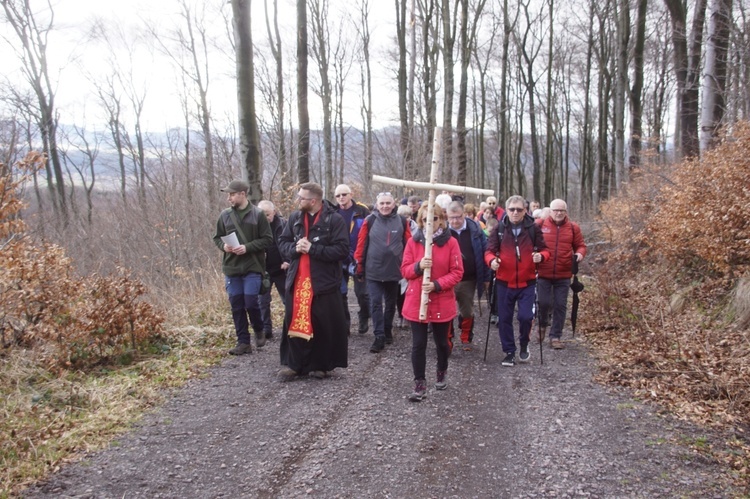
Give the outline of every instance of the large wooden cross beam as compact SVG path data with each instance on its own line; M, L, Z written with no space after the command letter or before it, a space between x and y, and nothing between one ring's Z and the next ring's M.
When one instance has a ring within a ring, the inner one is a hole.
M442 130L439 126L434 129L432 162L431 163L430 182L421 182L389 178L373 174L373 181L391 185L429 191L427 218L427 222L425 230L425 257L432 258L433 227L434 206L437 189L460 193L464 193L490 196L495 194L493 190L438 183L437 178L439 167ZM429 299L429 293L423 291L421 296L420 313L420 321L425 321L427 317L427 306ZM423 284L430 282L431 278L431 269L427 268L423 275Z

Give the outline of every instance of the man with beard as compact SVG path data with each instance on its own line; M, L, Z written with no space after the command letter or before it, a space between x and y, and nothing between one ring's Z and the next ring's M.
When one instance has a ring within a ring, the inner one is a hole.
M242 180L234 180L221 190L227 193L230 206L222 212L217 222L216 230L213 240L217 247L223 251L222 270L225 275L225 285L230 302L237 339L237 345L228 352L233 355L248 354L252 352L249 330L248 317L256 336L257 346L262 347L265 341L258 296L265 267L265 249L274 243L271 228L262 210L252 205L247 196L249 185ZM235 232L239 244L230 246L222 240L222 236L227 236Z
M349 255L349 236L344 220L336 211L336 207L323 199L323 191L320 185L313 183L306 183L301 185L297 195L299 210L292 213L279 241L281 255L291 264L287 272L285 318L280 351L281 364L286 367L279 372L283 379L291 379L297 376L308 375L317 378L325 378L335 367L348 367L348 337L343 304L340 293L342 278L342 263Z

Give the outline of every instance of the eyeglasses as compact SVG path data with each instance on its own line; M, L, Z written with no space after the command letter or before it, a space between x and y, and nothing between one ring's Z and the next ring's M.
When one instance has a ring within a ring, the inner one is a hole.
M557 213L564 213L568 210L564 209L553 209L550 211Z
M438 221L439 219L439 217L438 216L434 216L433 219L433 221ZM428 222L428 218L423 218L422 221L423 223L427 223Z
M508 212L524 212L525 210L525 208L516 208L512 207L507 209Z
M336 199L337 198L342 197L344 197L350 194L351 193L338 193L340 194L335 194Z
M376 198L379 198L383 196L388 196L393 197L391 193L389 192L381 192L377 194Z

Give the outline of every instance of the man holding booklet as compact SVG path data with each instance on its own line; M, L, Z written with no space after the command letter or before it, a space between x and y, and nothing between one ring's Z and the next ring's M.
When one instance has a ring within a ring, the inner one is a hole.
M222 270L225 276L225 284L231 307L237 340L237 345L228 352L233 355L240 355L252 352L249 330L250 323L256 336L256 344L258 348L265 344L265 339L258 297L265 268L265 249L274 243L270 225L263 211L253 205L248 198L249 185L241 180L234 180L221 190L227 193L230 207L223 210L217 222L216 231L213 240L217 247L223 251Z

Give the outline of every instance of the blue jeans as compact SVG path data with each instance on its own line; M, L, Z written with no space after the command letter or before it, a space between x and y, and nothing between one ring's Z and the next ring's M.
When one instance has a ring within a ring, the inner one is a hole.
M534 315L535 285L531 285L524 288L509 288L497 282L495 290L497 299L497 312L499 319L499 334L503 351L507 354L516 353L516 348L513 324L513 315L517 304L518 308L517 318L519 323L519 339L522 347L528 345Z
M561 338L566 317L568 292L570 285L570 278L552 280L540 278L538 282L538 294L540 318L540 327L549 327L549 317L551 311L552 317L552 322L549 337L559 339Z
M255 333L260 334L263 330L263 325L258 298L262 277L260 273L249 273L242 276L225 276L225 287L229 298L235 330L238 338L238 343L250 344L250 337L248 327L248 317Z
M399 292L399 281L386 281L384 282L367 279L367 288L370 298L370 315L372 320L374 333L375 337L392 337L392 333L393 321L396 310L396 303Z
M263 323L263 330L267 335L273 332L271 313L271 307L273 288L276 288L283 304L285 304L285 286L286 274L283 273L271 275L270 277L272 288L269 292L263 295L259 295L260 310Z

